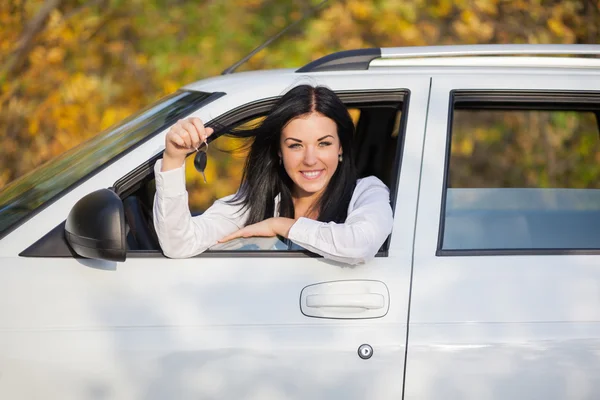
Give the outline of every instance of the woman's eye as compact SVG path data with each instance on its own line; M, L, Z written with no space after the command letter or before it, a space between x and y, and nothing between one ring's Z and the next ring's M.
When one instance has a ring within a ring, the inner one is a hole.
M329 142L320 142L319 145L322 147L329 146L333 143Z
M294 143L296 144L292 144L288 146L288 148L293 149L299 148L302 146L298 143Z

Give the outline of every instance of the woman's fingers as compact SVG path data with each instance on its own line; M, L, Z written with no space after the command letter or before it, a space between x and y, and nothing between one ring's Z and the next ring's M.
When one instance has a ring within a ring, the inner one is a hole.
M171 130L167 135L167 143L171 142L177 145L177 146L185 148L186 147L185 142L181 136L176 132L171 129Z
M165 150L163 158L171 160L170 165L174 165L182 163L189 152L200 147L214 131L212 128L206 128L200 118L195 117L177 121L170 129L167 133L165 139Z
M207 138L214 132L214 129L209 127L205 127L201 119L196 117L193 117L188 119L189 123L193 126L198 134L199 140L199 144L206 142Z
M183 124L179 125L178 125L175 131L178 136L184 141L185 145L186 148L191 149L192 147L192 140L190 135L188 131L184 128Z
M227 242L229 241L240 237L244 237L244 234L245 228L243 228L235 232L224 237L217 242L221 243Z
M202 135L200 131L198 131L196 126L188 120L187 120L182 123L182 127L183 129L188 135L190 139L192 147L196 149L198 148L203 141L201 137L202 137Z

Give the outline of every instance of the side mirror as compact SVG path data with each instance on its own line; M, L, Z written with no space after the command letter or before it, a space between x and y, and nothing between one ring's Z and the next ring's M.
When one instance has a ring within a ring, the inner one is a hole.
M126 261L126 247L125 220L123 203L116 193L109 189L102 189L93 192L80 199L72 208L67 218L65 226L65 237L70 246L78 255L88 258L115 261Z

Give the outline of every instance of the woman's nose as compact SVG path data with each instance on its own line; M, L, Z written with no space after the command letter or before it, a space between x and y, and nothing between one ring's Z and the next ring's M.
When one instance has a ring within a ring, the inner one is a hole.
M315 149L311 147L307 147L304 154L304 163L307 165L312 165L316 164L317 160L316 153Z

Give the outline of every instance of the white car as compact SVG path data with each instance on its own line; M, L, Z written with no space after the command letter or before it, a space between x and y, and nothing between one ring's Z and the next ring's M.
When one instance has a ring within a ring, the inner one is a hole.
M336 53L297 69L233 73L193 83L5 188L0 195L0 399L507 399L591 399L600 397L600 63L600 45L483 45L477 46L366 49ZM334 90L358 117L356 155L360 174L377 176L389 186L394 214L393 232L373 261L350 268L300 250L265 250L255 246L210 251L189 259L168 259L161 253L151 222L154 162L162 156L166 131L179 117L196 116L210 124L235 125L263 115L281 94L298 83L323 84Z

